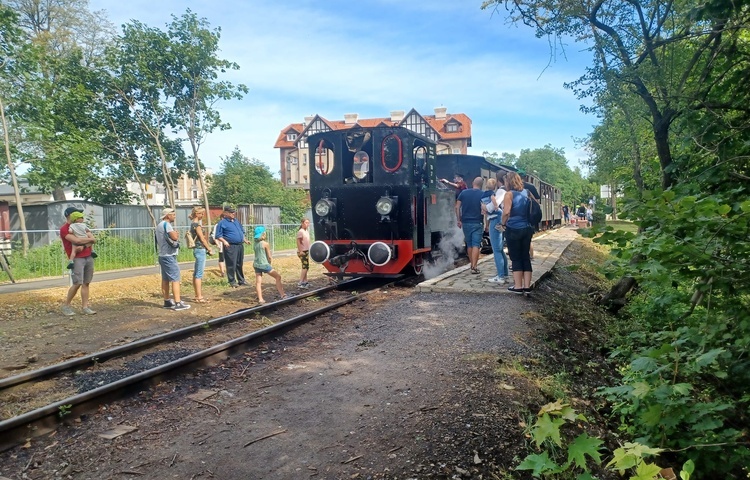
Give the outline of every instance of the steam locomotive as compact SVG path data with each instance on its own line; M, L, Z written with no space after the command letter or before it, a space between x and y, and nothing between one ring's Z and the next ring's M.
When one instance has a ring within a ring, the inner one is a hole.
M456 228L455 204L456 194L441 183L439 178L452 178L458 172L470 183L475 177L491 178L498 169L512 170L512 168L495 165L478 156L466 155L436 155L436 142L403 127L356 127L319 133L308 137L309 153L313 163L310 174L310 195L313 208L313 227L316 240L310 247L310 257L314 262L322 263L332 276L370 276L393 277L409 271L420 274L425 264L439 255L437 247L443 237ZM560 223L560 191L534 178L526 178L535 183L543 197L544 227Z

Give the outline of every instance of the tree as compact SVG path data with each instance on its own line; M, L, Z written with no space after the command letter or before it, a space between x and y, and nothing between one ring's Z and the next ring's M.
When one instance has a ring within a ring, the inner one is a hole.
M249 159L242 154L237 146L229 156L222 159L222 171L212 176L208 194L209 201L213 204L272 204L281 206L281 219L283 223L298 223L309 206L306 193L302 190L285 188L282 183L274 178L268 166L256 159Z
M172 123L186 134L191 148L196 175L204 194L204 204L208 213L208 195L199 155L199 149L206 136L217 128L221 130L229 129L230 125L222 122L219 113L214 107L219 100L241 99L247 88L243 85L237 85L224 81L217 81L218 73L239 69L238 64L217 58L220 29L210 31L208 22L204 19L200 19L188 9L180 18L174 16L167 33L173 51L175 63L170 66L169 94L174 98L174 112ZM207 215L208 226L212 219Z

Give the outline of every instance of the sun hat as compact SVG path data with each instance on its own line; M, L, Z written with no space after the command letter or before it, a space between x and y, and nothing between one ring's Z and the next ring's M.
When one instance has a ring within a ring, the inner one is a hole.
M83 213L83 210L76 207L72 207L72 206L65 209L64 214L65 217L69 217L73 212L78 212Z
M175 209L171 208L164 208L161 213L161 217L162 219L168 215L171 214L175 213Z
M71 213L70 212L69 219L72 221L74 221L81 218L84 218L84 214L81 212L76 210Z
M260 239L264 232L265 234L266 229L264 226L256 226L254 230L254 239Z

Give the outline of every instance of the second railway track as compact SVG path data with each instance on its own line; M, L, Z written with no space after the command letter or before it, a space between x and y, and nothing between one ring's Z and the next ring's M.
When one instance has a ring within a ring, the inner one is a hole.
M156 335L14 376L0 379L0 400L13 415L0 421L0 451L7 449L30 437L42 434L56 428L65 417L75 418L112 399L127 395L180 369L204 367L222 361L230 355L247 350L263 339L354 301L367 292L382 287L383 282L374 284L363 279L356 279L314 290L283 300L237 311L208 321Z

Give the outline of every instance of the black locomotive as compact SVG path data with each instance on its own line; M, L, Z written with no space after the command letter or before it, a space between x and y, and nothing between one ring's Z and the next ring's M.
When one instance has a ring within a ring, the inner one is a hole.
M310 258L317 263L322 263L331 275L358 275L395 276L410 268L419 275L425 262L430 261L444 235L456 229L455 192L439 182L439 178L451 178L458 172L469 182L478 176L489 178L502 167L488 162L482 157L467 155L436 155L436 145L432 140L402 127L354 127L350 129L324 132L309 136L308 143L313 163L310 174L310 194L313 207L313 222L316 241L310 247ZM548 211L559 216L559 191L546 189L546 185L537 181L539 191L553 194ZM547 221L552 226L556 218L550 217ZM556 211L553 204L556 200L558 204Z

